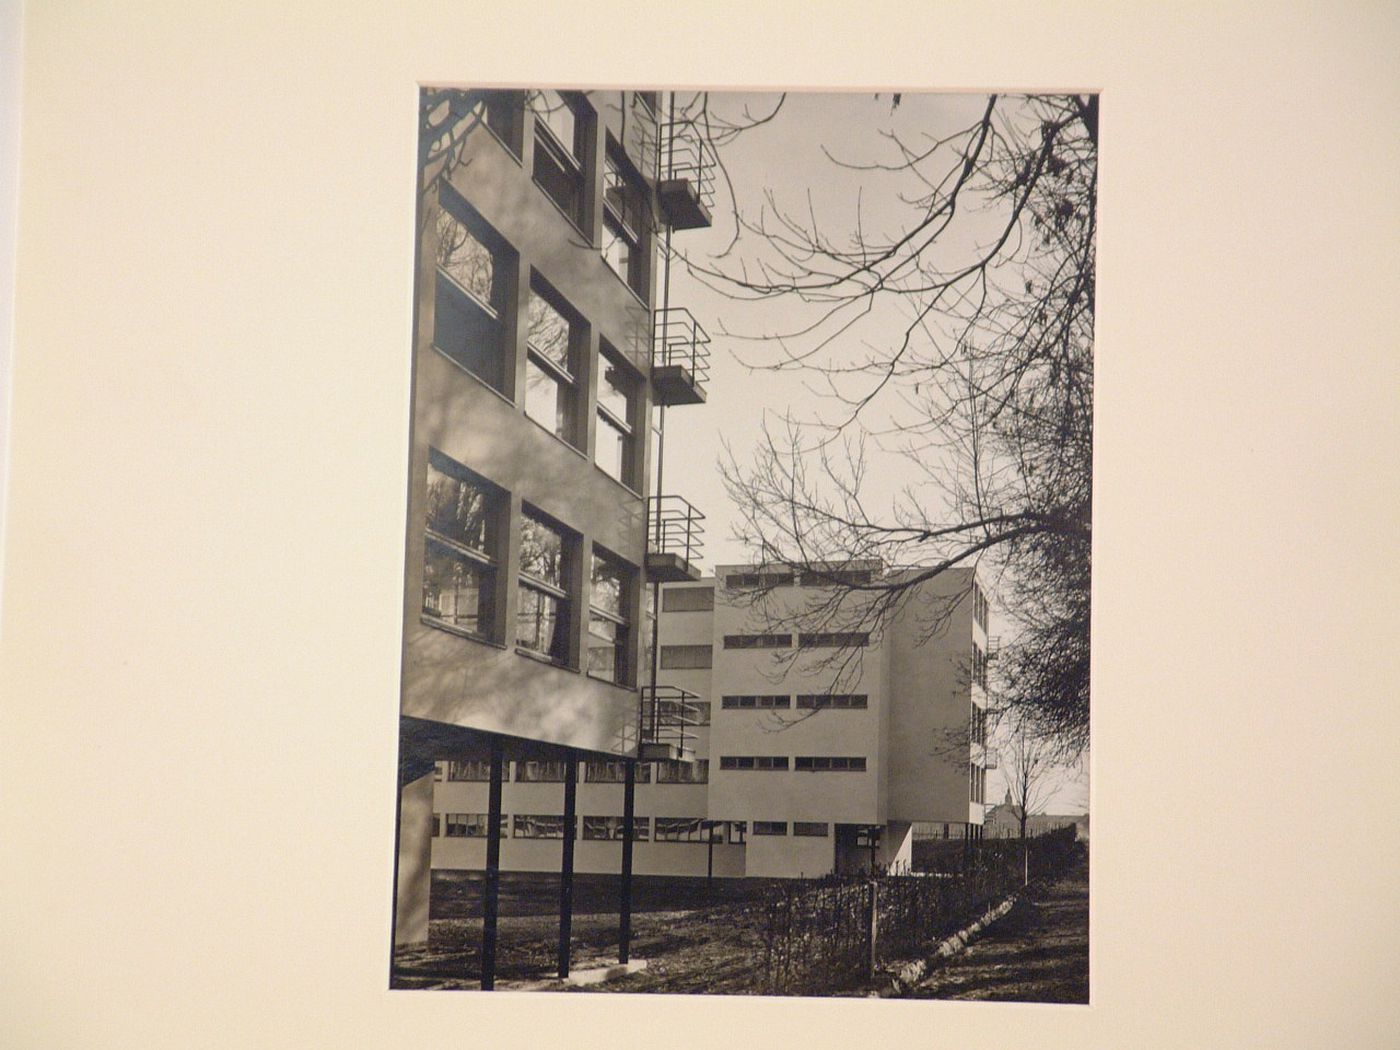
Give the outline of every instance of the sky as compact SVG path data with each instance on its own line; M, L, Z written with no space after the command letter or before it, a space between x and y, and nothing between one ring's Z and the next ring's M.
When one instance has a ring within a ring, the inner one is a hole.
M724 148L723 159L734 193L717 186L712 227L674 233L674 250L703 267L761 258L762 246L746 238L724 259L735 231L734 208L752 218L771 203L793 214L812 217L825 235L844 241L859 224L867 236L902 232L916 211L899 198L912 189L906 177L878 171L852 171L833 163L832 157L851 163L894 162L899 154L884 132L892 131L911 146L954 131L975 121L986 105L985 95L904 94L896 108L890 95L789 93L775 119L741 134ZM754 370L751 364L772 357L774 333L791 332L812 321L811 308L795 302L738 302L715 292L677 260L670 268L669 304L688 308L712 339L707 403L668 411L665 490L685 497L708 516L703 568L749 561L748 552L732 536L738 518L723 485L720 467L731 451L741 467L751 459L765 418L790 410L802 418L829 417L836 406L801 374ZM865 489L868 507L886 507L904 488L922 482L917 468L904 457L872 449ZM1051 812L1078 812L1088 808L1087 770L1057 772L1045 809ZM728 117L771 113L778 95L729 93L712 95L713 110ZM836 353L859 353L862 339L877 343L902 329L900 313L868 317ZM972 215L948 250L964 252L997 217ZM989 772L988 802L1001 801L1005 789L999 770ZM989 635L1009 634L1009 622L994 604ZM899 411L898 405L875 406L883 413Z

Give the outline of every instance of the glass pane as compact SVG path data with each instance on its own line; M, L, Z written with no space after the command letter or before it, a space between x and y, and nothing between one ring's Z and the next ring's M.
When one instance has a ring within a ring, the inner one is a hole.
M630 436L617 429L611 419L600 414L596 431L595 462L612 478L625 484L631 485L627 462L630 443Z
M618 421L628 426L632 424L635 384L633 377L619 365L603 356L602 361L602 380L598 386L598 403L616 417Z
M587 671L590 675L612 682L620 682L623 655L622 650L627 634L626 629L613 621L591 616L588 637Z
M563 404L566 390L563 383L533 360L529 358L526 369L525 398L526 415L557 436L565 437Z
M535 94L533 104L536 112L548 127L560 144L573 156L577 156L577 146L576 137L577 121L573 109L557 90L542 90Z
M500 324L480 304L464 293L445 277L438 276L436 292L433 343L464 367L497 389L501 387L501 347Z
M625 618L623 602L626 574L622 568L595 554L592 560L592 571L591 575L592 589L590 600L593 607L621 618Z
M521 572L559 588L564 588L562 563L563 549L563 538L561 534L547 525L527 515L522 522L521 555Z
M572 372L570 365L570 327L566 318L542 297L532 290L529 297L527 315L528 330L527 335L530 346L568 372Z
M519 589L519 608L517 620L517 644L558 661L564 660L567 655L567 619L564 614L566 606L562 600L522 585Z
M428 470L426 523L428 528L465 546L489 554L491 535L488 493L484 488L445 473L430 464Z
M439 211L437 223L438 247L437 265L460 285L483 303L498 309L495 259L489 249L445 208Z
M491 572L430 538L426 540L423 586L423 614L475 633L486 634L489 630L491 615Z
M604 185L604 199L607 206L630 234L635 241L643 227L643 193L610 154L605 158Z
M620 233L613 220L610 218L605 221L603 232L602 254L609 265L619 277L630 285L632 281L632 264L633 248L627 239Z

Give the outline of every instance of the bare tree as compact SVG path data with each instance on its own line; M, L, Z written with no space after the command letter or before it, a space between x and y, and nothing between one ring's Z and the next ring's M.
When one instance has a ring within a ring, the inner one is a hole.
M852 161L827 153L836 167L900 181L901 222L893 232L878 233L856 206L853 228L832 228L814 209L786 210L770 191L756 210L737 206L734 234L725 249L710 258L684 258L692 275L738 302L794 302L805 319L788 330L740 333L756 340L743 359L753 369L801 373L816 399L811 407L780 413L746 463L730 453L724 480L742 518L737 533L760 565L818 574L853 558L905 569L854 583L833 572L833 583L859 601L828 597L809 610L815 630L864 630L892 615L921 583L955 566L981 564L1000 580L1002 604L1018 628L1001 653L1002 700L1071 755L1088 746L1093 347L1098 117L1097 96L992 96L966 126L909 140L892 130L882 132L888 155ZM871 452L901 456L918 477L889 507L872 504L866 484ZM699 93L681 111L702 126L714 121L715 100ZM895 94L891 112L908 101Z
M1027 825L1029 817L1042 809L1050 795L1050 779L1055 767L1056 749L1030 725L1022 719L1009 725L1006 732L1002 761L1007 788L1007 797L1019 824L1019 837L1022 843L1024 881L1029 882L1029 858L1030 846L1027 840Z

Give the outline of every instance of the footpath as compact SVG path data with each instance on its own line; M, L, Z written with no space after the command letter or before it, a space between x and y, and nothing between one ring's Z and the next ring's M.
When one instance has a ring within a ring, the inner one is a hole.
M1089 885L1087 861L1083 860L1058 880L1035 888L963 952L945 962L905 995L910 998L1069 1003L1088 1003L1088 903Z

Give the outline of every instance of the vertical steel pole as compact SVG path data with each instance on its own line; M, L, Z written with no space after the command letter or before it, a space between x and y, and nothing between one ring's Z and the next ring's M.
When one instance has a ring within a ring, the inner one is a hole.
M488 802L487 851L483 913L480 986L482 990L493 990L495 981L500 873L500 825L502 806L502 785L504 761L503 738L493 734L490 745L490 772Z
M568 754L564 785L564 834L561 866L560 889L560 912L558 958L558 977L563 978L568 977L570 968L570 952L573 894L578 756L571 749Z
M619 926L619 962L626 964L630 958L633 849L635 814L636 760L629 759L625 761L623 821L623 832Z

